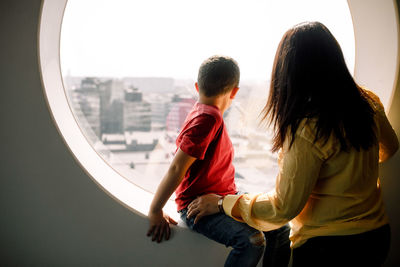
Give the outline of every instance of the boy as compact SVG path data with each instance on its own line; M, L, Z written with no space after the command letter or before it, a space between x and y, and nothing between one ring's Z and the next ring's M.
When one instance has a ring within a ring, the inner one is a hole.
M237 63L232 58L221 56L213 56L204 61L200 67L198 75L198 81L195 85L196 89L199 94L199 99L185 120L183 127L176 140L177 151L169 169L160 184L151 204L148 216L150 225L147 235L152 236L152 240L162 241L163 237L168 241L170 234L169 223L176 224L168 215L163 213L162 209L166 202L176 189L176 203L182 219L192 229L224 245L233 247L226 261L225 266L256 266L263 253L265 245L264 234L246 224L238 222L222 213L204 217L195 224L192 218L187 218L187 207L197 196L210 193L221 195L236 194L237 190L234 182L233 147L223 121L223 113L227 110L239 89L240 72Z

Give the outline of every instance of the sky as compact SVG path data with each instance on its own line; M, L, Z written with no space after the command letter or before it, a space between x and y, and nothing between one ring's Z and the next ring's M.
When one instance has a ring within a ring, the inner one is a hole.
M230 56L238 61L241 71L241 80L256 81L264 81L269 79L276 48L284 32L295 24L305 21L320 21L327 26L340 43L351 73L354 67L354 35L350 13L346 0L219 0L141 0L69 0L65 10L60 43L60 56L63 75L81 76L134 77L169 77L181 79L196 79L198 69L202 61L208 57L217 54Z

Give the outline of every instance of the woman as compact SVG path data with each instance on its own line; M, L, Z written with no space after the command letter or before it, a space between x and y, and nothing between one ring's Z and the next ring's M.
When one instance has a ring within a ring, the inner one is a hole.
M269 98L263 112L263 119L274 126L273 151L279 151L278 159L280 171L277 178L275 191L266 194L252 195L229 195L222 199L216 195L207 195L197 199L190 204L188 214L198 220L203 216L218 212L218 201L226 214L253 227L265 231L275 229L290 221L293 256L293 266L380 266L386 258L390 243L390 229L382 200L378 176L378 163L389 159L398 150L398 140L385 114L383 106L377 96L357 85L348 70L338 42L325 26L318 22L298 24L285 33L276 52L272 73Z

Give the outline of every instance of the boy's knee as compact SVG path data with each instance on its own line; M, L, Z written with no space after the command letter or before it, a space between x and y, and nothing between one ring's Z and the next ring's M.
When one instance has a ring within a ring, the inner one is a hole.
M250 244L254 246L266 246L266 240L264 235L263 232L259 231L253 234L249 237Z

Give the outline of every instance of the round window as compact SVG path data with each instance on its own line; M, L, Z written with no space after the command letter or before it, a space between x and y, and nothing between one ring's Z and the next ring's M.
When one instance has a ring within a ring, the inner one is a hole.
M277 171L276 155L270 152L271 131L260 126L259 116L268 96L269 80L275 51L282 35L289 27L304 21L320 21L330 29L341 45L349 68L352 73L354 66L354 38L353 27L347 1L280 1L236 1L228 0L178 1L152 0L144 1L102 0L69 0L65 10L61 34L60 60L66 94L75 117L87 140L103 159L126 179L152 193L167 170L176 149L175 139L186 116L198 97L194 86L198 68L203 60L214 54L222 54L230 56L237 60L241 69L240 91L224 117L235 151L234 165L236 170L235 178L239 191L250 192L262 192L273 188Z

